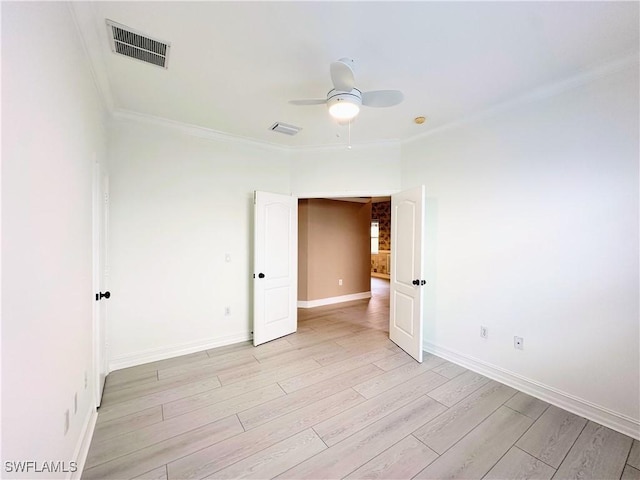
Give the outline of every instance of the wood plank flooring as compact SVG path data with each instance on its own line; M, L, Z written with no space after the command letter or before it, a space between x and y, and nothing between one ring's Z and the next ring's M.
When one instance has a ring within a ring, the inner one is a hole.
M388 339L388 281L372 278L372 299L299 310L299 332L255 348L247 342L121 370L108 375L103 402L82 479L144 479L148 480L253 478L378 479L619 479L640 480L640 442L427 353L422 364L417 363Z

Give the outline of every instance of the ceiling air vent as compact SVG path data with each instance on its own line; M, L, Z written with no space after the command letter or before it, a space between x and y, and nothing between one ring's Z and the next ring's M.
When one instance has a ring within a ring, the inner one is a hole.
M292 136L297 134L302 128L286 124L280 122L276 122L269 128L273 131L281 133Z
M106 21L109 31L109 36L112 52L119 54L161 67L166 69L170 44L167 42L151 38L130 28L107 19Z

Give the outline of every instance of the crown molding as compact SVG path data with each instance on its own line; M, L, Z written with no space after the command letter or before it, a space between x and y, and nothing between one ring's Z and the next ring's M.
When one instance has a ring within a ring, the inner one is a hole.
M635 67L636 71L640 65L640 59L636 53L632 53L603 64L598 65L581 73L562 80L544 85L512 99L481 110L453 121L445 123L425 132L404 140L385 140L356 144L349 146L343 144L292 146L270 143L214 130L209 128L185 123L151 115L120 109L113 109L109 86L101 89L102 81L97 80L96 85L103 94L112 118L117 121L130 121L168 129L188 135L215 141L239 144L282 152L292 153L361 151L373 148L399 148L438 133L471 124L509 111L522 106L553 97L588 84L600 79ZM101 79L102 73L97 73L91 64L94 78Z
M115 109L110 112L113 120L118 121L129 121L169 129L187 135L212 140L270 149L287 152L298 152L296 153L327 151L329 152L366 150L375 147L392 147L399 148L401 144L400 140L392 141L381 141L357 144L350 147L344 144L305 146L289 146L260 141L215 130L205 127L189 124L160 117L121 109Z
M68 7L90 70L98 94L107 113L116 121L132 121L169 129L188 135L213 140L269 149L291 153L320 152L339 152L377 148L395 148L412 143L444 131L457 128L489 118L530 103L553 97L613 74L632 68L638 69L640 59L637 52L630 52L604 63L597 64L576 75L541 86L504 102L477 111L454 120L436 126L424 132L403 140L399 139L385 140L355 144L350 147L344 144L292 146L258 140L214 130L206 127L180 122L146 114L116 108L105 61L106 47L108 43L106 27L95 13L96 7L93 2L69 2Z
M216 141L270 149L281 151L288 151L289 147L271 143L256 140L223 132L218 131L205 127L189 124L160 117L121 109L117 109L111 112L112 119L116 121L126 121L149 125L167 129L186 135Z
M101 38L101 34L106 37L106 27L101 28L94 19L98 18L94 11L95 9L93 2L69 2L68 7L74 24L92 76L93 81L103 105L107 112L113 112L114 108L114 102L107 71L105 67L105 63L101 46L105 44L105 38Z
M529 91L524 94L465 116L453 121L445 123L430 130L403 141L403 145L412 143L438 133L471 124L509 111L519 107L556 96L596 81L600 79L635 67L636 72L640 66L640 56L636 53L630 53L605 63L596 65L580 73L556 82L549 83Z

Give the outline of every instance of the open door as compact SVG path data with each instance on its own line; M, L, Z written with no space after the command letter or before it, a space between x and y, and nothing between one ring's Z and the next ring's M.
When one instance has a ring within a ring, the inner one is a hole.
M109 215L109 181L107 173L103 165L96 161L94 165L93 194L93 283L95 298L93 316L94 384L96 399L96 406L100 406L107 373L106 333L107 309L106 301L110 296L108 289L108 265L107 250Z
M424 284L423 254L425 187L422 186L392 195L391 225L393 242L392 251L390 295L390 320L389 331L390 339L419 362L422 362L422 318L424 298Z
M295 332L297 328L297 266L298 202L296 197L257 191L254 196L254 231L255 235L254 248L254 315L253 342L255 346Z

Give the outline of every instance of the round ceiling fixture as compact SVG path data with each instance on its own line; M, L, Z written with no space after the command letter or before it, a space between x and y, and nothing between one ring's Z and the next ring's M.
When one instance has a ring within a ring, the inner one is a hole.
M362 101L361 92L355 88L348 92L342 92L335 90L330 91L328 95L327 104L330 114L335 118L339 120L352 120L359 112Z

